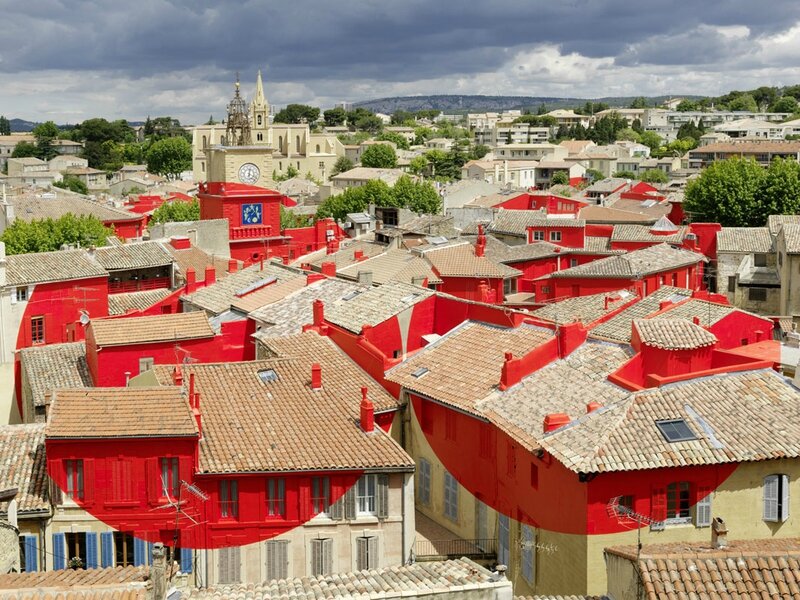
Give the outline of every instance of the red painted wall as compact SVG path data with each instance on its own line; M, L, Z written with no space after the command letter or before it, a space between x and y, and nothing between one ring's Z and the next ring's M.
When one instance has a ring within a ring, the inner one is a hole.
M528 243L534 243L534 233L537 232L543 233L545 241L565 247L570 248L578 248L583 249L585 245L585 227L577 227L559 226L557 218L552 225L542 226L534 226L528 228ZM556 241L550 237L552 232L560 233L561 239Z
M500 303L504 300L503 287L503 280L499 278L492 279L488 278L448 277L440 276L443 282L438 288L439 291L461 298L478 302L483 301L479 287L482 282L487 282L490 291L494 291L496 302Z
M141 219L137 219L120 221L104 221L103 224L107 227L113 227L115 235L125 240L129 240L141 237L145 227L146 217L143 216Z

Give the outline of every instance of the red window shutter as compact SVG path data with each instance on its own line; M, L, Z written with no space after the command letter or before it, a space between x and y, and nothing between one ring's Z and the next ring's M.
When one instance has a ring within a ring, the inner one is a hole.
M95 461L91 458L85 458L83 461L83 484L84 488L83 503L85 505L89 505L93 503L95 499Z
M148 458L146 461L146 474L148 493L148 501L152 504L157 504L162 494L162 485L160 467L158 462L158 458Z
M656 521L662 521L666 519L666 493L665 488L653 488L651 503L651 518Z
M179 480L185 481L188 483L192 483L193 478L192 467L192 461L191 457L185 456L179 458Z

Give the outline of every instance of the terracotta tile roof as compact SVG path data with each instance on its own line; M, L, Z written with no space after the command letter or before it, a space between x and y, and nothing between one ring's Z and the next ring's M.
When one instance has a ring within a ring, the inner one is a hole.
M631 394L622 400L582 416L568 425L544 436L540 444L571 471L588 473L744 462L800 457L800 391L771 369L704 377ZM669 443L656 425L656 421L683 419L697 439Z
M280 300L264 306L250 313L249 317L258 323L266 325L254 335L259 340L270 338L301 334L302 326L313 322L313 301L319 299L323 301L326 307L354 291L366 289L346 280L337 279L325 279L304 287Z
M667 300L674 302L679 302L691 297L691 292L687 289L668 286L663 286L656 291L591 330L590 335L594 337L625 343L630 342L632 331L632 324L635 319L644 318L660 310L660 302Z
M499 192L474 198L465 204L467 206L475 206L487 208L491 208L497 205L527 193L523 189L511 192Z
M63 250L51 252L12 255L7 257L7 285L25 285L48 282L73 280L98 277L107 277L107 271L85 251L80 250Z
M588 400L597 401L604 405L611 405L625 398L629 392L607 381L607 376L625 363L633 352L618 345L600 342L586 342L566 358L552 362L527 377L519 384L505 391L494 394L479 406L483 414L494 421L499 417L514 426L513 436L531 448L536 448L543 437L543 421L545 416L552 413L566 413L575 419L584 414Z
M772 240L768 227L724 227L721 231L717 232L717 249L718 253L767 253L771 252L772 246Z
M713 345L718 341L717 337L703 328L686 319L674 318L661 318L659 319L638 319L633 322L639 336L640 341L644 344L658 348L672 350L694 349Z
M482 414L475 405L496 389L499 383L505 352L511 352L516 357L520 357L553 337L553 332L545 328L524 324L517 328L502 328L472 321L467 321L387 372L386 378L390 381L400 384L405 388L473 414Z
M624 223L654 223L658 218L656 215L644 214L614 208L607 206L591 205L583 208L579 211L579 217L589 223L609 224Z
M186 600L214 600L223 598L233 600L273 600L288 598L299 600L318 600L339 598L370 599L402 597L407 598L423 597L428 598L456 590L468 597L500 597L498 588L510 590L510 582L506 580L497 581L488 569L466 558L437 562L420 562L410 565L387 567L383 569L281 580L275 580L258 584L238 584L205 589L194 589L184 592L182 598Z
M605 550L606 554L619 556L636 563L643 587L644 597L650 600L666 598L677 600L691 600L697 598L714 598L720 600L759 600L766 598L789 600L800 597L800 541L796 538L783 539L773 538L760 540L730 540L727 547L717 549L708 544L675 543L643 546L639 555L634 547L612 547Z
M428 279L429 284L439 284L443 281L435 274L429 263L418 255L399 249L392 249L364 261L353 264L338 271L339 275L356 279L359 271L372 271L372 282L379 285L391 281L397 281L411 284L414 278L423 277Z
M47 475L44 444L45 436L45 425L33 424L0 426L0 489L18 488L18 492L16 497L18 514L24 516L30 513L49 513L51 508L48 499L49 479ZM7 503L0 502L0 515L7 515ZM1 582L4 575L0 575L0 590L4 587Z
M644 225L619 224L614 226L611 238L611 241L635 242L649 242L678 244L682 243L688 229L687 227L679 227L675 233L661 235L651 232L651 226Z
M260 282L264 282L273 277L277 278L278 282L283 282L296 277L306 277L305 273L299 269L285 266L277 262L263 262L263 268L260 263L255 264L214 283L208 287L201 288L189 295L182 297L183 301L214 315L220 314L228 310L238 294L244 291L250 286Z
M104 438L197 436L197 427L189 405L180 388L174 387L132 387L118 388L58 389L51 394L50 413L46 431L47 438Z
M549 303L531 312L534 317L548 321L563 324L579 321L587 326L607 314L616 310L635 299L635 295L624 290L614 292L607 292L585 296L567 298L556 302Z
M611 240L610 238L606 237L584 236L584 250L588 252L616 253L618 251L613 251L610 244Z
M92 381L86 360L85 341L71 343L57 344L25 348L20 351L20 361L26 380L30 386L33 400L35 406L43 406L45 402L45 397L48 392L58 388L83 388L92 386Z
M218 256L207 253L197 246L193 246L187 249L176 249L168 242L163 242L162 245L172 256L175 261L177 274L179 274L181 280L185 282L186 271L191 266L195 272L195 281L200 282L205 281L205 273L206 267L210 265L214 267L217 279L222 279L228 275L228 258L223 256ZM237 270L241 265L241 261L237 261Z
M214 332L209 323L207 315L202 311L192 311L192 312L116 318L92 319L88 327L93 332L95 341L99 347L161 342L175 340L197 339L215 336Z
M611 600L608 596L602 595L603 596L587 595L536 595L532 596L515 596L513 600Z
M537 241L529 244L509 245L502 241L491 235L486 235L486 243L485 256L491 260L496 262L505 264L517 262L521 262L549 256L553 256L559 253L566 253L567 249L559 247L546 241ZM461 237L474 246L477 237L471 235Z
M418 303L434 295L433 291L414 285L397 282L389 282L380 286L371 288L358 292L351 298L347 296L325 307L325 319L354 333L360 333L364 324L373 326L377 325L400 313L411 310Z
M785 224L800 224L800 215L769 215L768 218L767 226L771 235L776 237L781 227Z
M57 600L61 599L80 600L144 600L147 596L146 582L149 578L149 567L139 567L130 566L97 569L59 570L41 571L37 572L0 574L0 599L5 600L43 600L48 599Z
M203 434L200 444L199 471L207 473L298 471L337 469L413 469L413 461L393 439L382 431L366 435L358 425L361 387L365 386L377 412L397 409L400 404L329 340L311 331L297 336L268 340L268 346L275 359L235 363L184 365L184 386L193 372L196 377L196 389L200 394ZM312 363L320 363L322 371L322 390L312 390L310 385ZM156 366L155 373L162 385L172 386L172 367ZM273 369L277 379L265 383L258 374Z
M800 254L800 224L790 223L784 223L781 229L783 235L787 254Z
M396 227L397 229L405 234L414 234L428 236L458 237L458 231L453 225L453 217L446 215L421 215Z
M474 246L468 243L464 243L443 248L434 248L422 251L422 255L426 258L441 277L461 277L510 278L518 276L521 272L503 264L495 262L485 256L481 257L476 256Z
M355 240L350 242L341 244L340 249L332 254L327 254L327 249L324 248L306 255L290 264L294 266L307 263L315 267L320 267L323 262L334 262L339 270L358 262L355 256L356 251L362 252L364 257L372 257L382 253L387 250L387 246L373 241L363 240Z
M262 307L271 304L284 298L288 295L306 286L307 282L306 278L302 277L296 277L280 282L276 280L272 283L264 286L249 293L234 298L230 307L241 312L249 313Z
M144 310L158 303L174 292L168 288L158 289L124 293L109 294L108 298L109 310L109 315L121 315L126 313L131 310Z
M50 218L55 220L67 214L72 214L77 216L90 215L95 217L104 222L116 221L137 220L142 219L141 215L94 201L84 196L78 194L52 189L46 195L33 192L20 195L7 195L7 201L15 208L15 218L27 221Z
M632 251L622 255L608 257L550 274L549 277L560 278L580 277L585 278L629 278L656 273L707 261L703 255L687 250L673 248L666 244L659 244L645 248Z
M569 225L570 222L574 224L579 221L568 219L547 219L546 215L543 211L537 210L510 210L500 209L495 213L493 221L488 227L487 231L492 233L527 238L527 228L534 225L544 226L548 225L571 226L583 226L583 221L578 225ZM564 225L560 222L564 221L568 224Z
M701 326L706 327L713 325L734 312L746 312L731 306L725 305L692 298L675 304L674 304L667 310L659 314L652 317L652 319L683 319L691 321L696 317L699 319Z
M108 271L138 269L171 265L173 261L172 255L158 242L150 241L121 244L123 245L96 248L94 255L96 260Z

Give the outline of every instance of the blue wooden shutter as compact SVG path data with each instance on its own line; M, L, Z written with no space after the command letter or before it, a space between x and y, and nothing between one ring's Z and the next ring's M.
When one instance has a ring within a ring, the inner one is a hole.
M61 570L65 568L66 564L65 554L66 550L65 533L55 533L52 535L53 545L53 562L55 570Z
M145 542L138 538L134 538L134 566L141 566L145 565Z
M192 561L192 549L188 548L180 548L180 569L182 573L192 573L192 568L193 566Z
M100 534L101 538L101 565L103 568L114 567L114 559L113 532L104 532Z
M87 567L89 569L96 569L98 566L98 542L97 533L91 532L87 532L86 535Z
M38 571L38 560L37 537L33 535L24 535L25 555L25 572L33 572Z

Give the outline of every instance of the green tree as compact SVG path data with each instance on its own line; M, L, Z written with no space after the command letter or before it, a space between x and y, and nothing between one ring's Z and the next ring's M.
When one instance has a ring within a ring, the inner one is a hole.
M775 87L761 86L750 93L759 108L765 108L771 105L777 101L779 96L778 91ZM785 111L776 111L780 113Z
M644 131L640 136L640 143L641 143L647 146L653 151L658 149L662 145L663 141L661 137L657 133L650 131Z
M435 137L435 132L431 129L427 127L416 127L414 130L415 137L414 144L419 145L424 144L426 141Z
M491 150L489 146L481 144L476 144L472 146L469 152L469 160L479 160L485 157Z
M15 145L13 152L12 150L11 158L15 158L38 157L39 152L37 146L34 144L29 142L21 141Z
M684 209L692 215L694 220L700 221L717 222L726 227L739 226L761 226L765 224L767 215L763 213L759 197L759 191L766 174L765 170L754 161L734 158L726 160L715 161L702 172L699 177L688 183L685 193Z
M569 177L566 171L556 171L551 178L551 185L569 185Z
M404 125L408 123L415 123L415 114L411 112L402 109L394 112L391 116L391 123L394 125Z
M0 136L10 135L11 131L10 122L4 115L0 115Z
M381 131L383 127L383 122L380 117L373 114L369 114L358 118L353 124L357 130L364 131L375 134Z
M758 106L755 100L751 94L743 94L731 100L728 104L728 109L732 111L749 111L754 112L758 111Z
M279 205L280 213L280 228L281 230L305 227L311 224L311 219L310 215L297 214L286 208L282 205Z
M626 141L639 142L641 138L639 133L637 133L633 128L627 127L618 131L616 135L616 140Z
M644 131L640 118L639 120L638 118L633 120L631 124L631 129L632 129L636 132L641 135Z
M596 169L586 169L585 175L591 182L603 180L605 176L602 172ZM569 184L569 179L567 175L566 181L561 184ZM563 172L558 172L565 175L567 174Z
M791 96L782 96L769 107L770 112L788 113L792 114L798 112L798 100Z
M617 178L636 180L638 176L632 171L621 170L623 171L617 171L612 174L612 177Z
M379 141L386 141L393 142L398 148L406 150L410 147L407 139L403 136L398 133L394 132L382 132L375 138Z
M758 196L761 206L761 212L765 217L774 214L800 214L800 164L794 160L777 158L772 161L759 185Z
M169 202L163 204L153 212L152 221L156 223L177 222L196 221L200 220L200 207L197 199L194 199L190 202L186 202L177 200Z
M316 214L317 219L331 217L338 221L345 221L347 213L352 213L365 212L369 206L365 196L364 187L354 187L350 188L346 188L342 193L329 197L320 204Z
M612 144L616 139L617 133L627 127L627 121L615 111L602 117L596 121L593 127L589 132L589 139L600 145Z
M331 177L350 170L354 167L353 161L349 158L345 156L340 156L336 161L333 166L331 173Z
M316 107L300 104L289 104L275 115L274 122L279 123L297 124L300 123L313 123L320 117L320 109Z
M342 107L335 107L335 108L323 111L323 116L326 126L331 127L344 125L347 117L347 113Z
M397 158L395 150L389 144L373 144L363 151L361 158L361 162L362 166L376 168L396 168L397 164Z
M696 102L688 99L684 99L676 106L676 110L682 112L687 112L694 111L698 110L698 106Z
M697 142L704 132L702 128L695 124L691 121L690 121L681 125L677 133L677 139L685 139L690 138Z
M80 179L72 175L65 175L61 181L55 182L52 184L57 187L81 194L86 195L88 194L88 186Z
M640 96L635 98L630 104L629 107L632 109L641 109L648 108L648 102L646 98Z
M151 145L146 154L146 164L149 172L165 176L169 179L177 179L181 172L191 169L192 155L191 145L184 137L173 137L156 141Z
M210 115L208 120L205 123L205 125L214 125L218 123L214 120L214 119L213 115Z
M287 181L288 180L298 176L300 172L297 168L290 164L287 168L286 172L281 174L273 171L273 180L277 182Z
M417 156L411 159L409 163L409 170L412 174L416 175L420 175L424 173L427 169L429 163L427 158L423 155L421 156Z
M668 175L663 171L659 169L649 169L644 171L639 175L638 180L649 183L667 183L669 179Z
M26 221L17 219L6 229L0 238L6 245L6 251L9 255L16 254L42 252L58 250L64 244L85 247L106 245L106 238L114 234L113 229L105 227L96 217L87 215L77 216L70 213L56 220L50 219Z
M147 145L143 143L132 142L134 143L123 144L123 162L129 164L144 164Z
M32 129L32 133L35 137L38 157L45 161L49 160L59 153L52 147L53 140L57 139L59 134L59 130L56 124L52 120L38 125Z
M429 182L420 182L414 181L409 175L403 175L397 181L392 189L395 204L401 207L405 207L414 212L426 214L437 214L441 209L441 198L433 185Z

